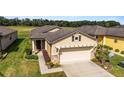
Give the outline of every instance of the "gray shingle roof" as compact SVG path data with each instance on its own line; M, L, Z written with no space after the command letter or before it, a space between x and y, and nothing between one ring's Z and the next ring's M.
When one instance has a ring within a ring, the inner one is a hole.
M5 36L14 32L16 32L16 30L5 27L0 26L0 34L1 36Z
M100 26L95 25L97 26L83 26L78 29L80 31L86 33L90 35L96 36L97 35L103 35L110 36L108 35L113 36L120 37L124 37L124 27L107 27L109 28Z
M123 37L124 39L124 27L115 27L113 28L107 28L106 36L107 35L120 37Z
M87 33L88 34L92 36L97 35L105 35L106 31L106 28L99 26L95 25L91 26L92 25L87 25L85 26L80 27L77 29L81 32Z
M72 30L67 29L69 30L61 29L59 31L53 32L49 32L45 34L44 34L49 43L53 43L57 42L57 41L67 37L75 32L76 31Z
M30 34L30 38L44 38L50 43L54 43L69 36L74 34L75 33L80 33L84 35L93 39L95 39L95 36L98 35L110 35L115 36L124 37L124 27L115 27L107 28L95 25L94 26L88 25L77 28L68 29L66 28L56 26L52 26L46 25L48 26L39 27L37 28L32 30ZM56 28L59 28L59 30L54 32L48 32L51 30Z
M30 38L44 38L44 35L42 34L49 32L47 31L51 30L55 28L60 28L57 26L45 25L47 26L38 27L32 30L30 34Z

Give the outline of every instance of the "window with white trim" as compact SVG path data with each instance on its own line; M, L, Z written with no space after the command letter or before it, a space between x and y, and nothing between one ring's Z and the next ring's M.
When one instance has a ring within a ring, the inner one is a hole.
M81 41L81 35L77 36L72 36L72 42L77 41Z

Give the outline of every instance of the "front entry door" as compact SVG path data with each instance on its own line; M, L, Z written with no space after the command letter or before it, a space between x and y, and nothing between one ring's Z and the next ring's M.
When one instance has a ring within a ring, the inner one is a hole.
M36 46L38 50L41 50L41 40L36 40Z

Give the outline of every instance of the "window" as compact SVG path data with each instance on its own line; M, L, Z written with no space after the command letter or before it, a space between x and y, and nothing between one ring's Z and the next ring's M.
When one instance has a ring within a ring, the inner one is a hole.
M117 43L119 41L116 39L114 39L114 43Z
M75 37L75 40L78 40L78 37Z
M78 36L74 37L76 36L72 36L72 42L75 41L81 41L81 35Z

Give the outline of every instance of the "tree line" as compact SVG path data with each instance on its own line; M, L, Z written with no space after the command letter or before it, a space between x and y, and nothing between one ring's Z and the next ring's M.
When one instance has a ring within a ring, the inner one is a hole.
M120 26L120 23L112 20L113 21L90 21L86 20L80 21L71 21L57 20L53 20L41 19L43 18L39 19L28 19L30 18L20 19L17 18L9 19L2 16L0 16L0 26L19 26L17 25L24 26L36 26L51 25L55 25L65 27L78 27L84 25L98 25L106 27L119 26Z

